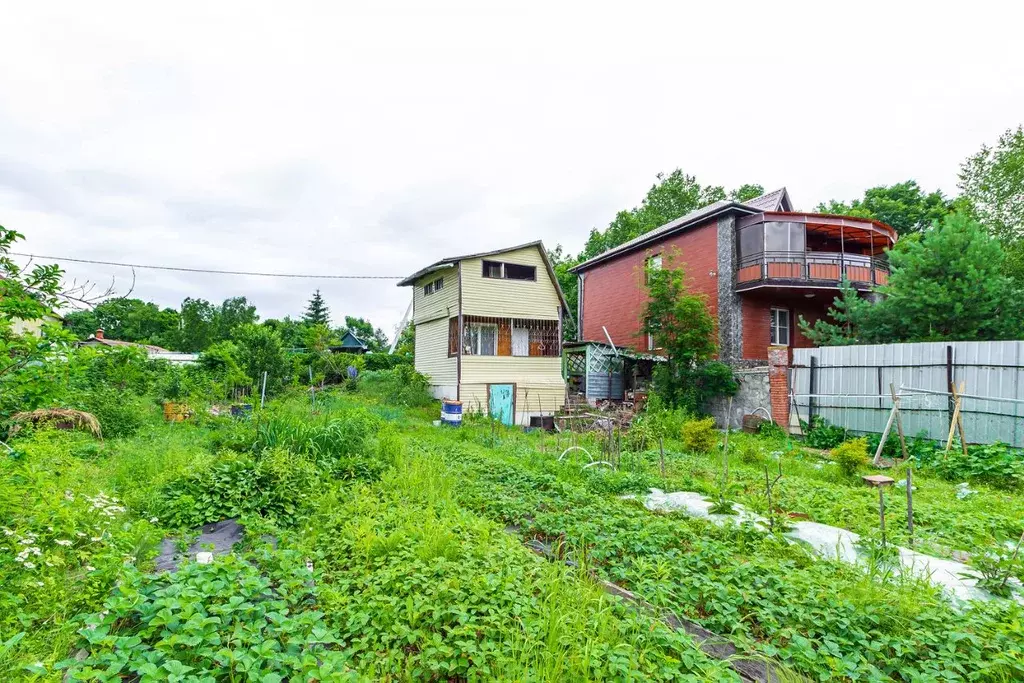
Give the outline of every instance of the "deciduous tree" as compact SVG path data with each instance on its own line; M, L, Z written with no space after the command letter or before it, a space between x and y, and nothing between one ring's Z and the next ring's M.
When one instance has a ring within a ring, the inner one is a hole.
M926 194L914 179L887 186L878 186L866 190L863 198L847 202L836 200L820 204L814 209L818 212L854 216L875 219L892 226L902 236L923 232L936 222L941 220L955 208L956 202L947 198L938 190Z

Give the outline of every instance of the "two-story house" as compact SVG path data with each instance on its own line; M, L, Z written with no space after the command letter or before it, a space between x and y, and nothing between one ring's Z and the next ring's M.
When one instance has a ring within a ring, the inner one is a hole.
M496 417L507 424L526 424L531 416L552 414L564 405L565 384L561 372L561 327L567 306L542 242L538 241L504 249L442 259L420 270L400 282L399 286L414 287L412 317L415 333L415 369L429 378L434 397L461 401L465 412L482 412Z
M746 202L720 201L690 213L574 267L579 283L578 329L580 341L604 341L608 335L616 345L643 351L655 350L654 340L643 333L642 315L647 299L645 269L683 265L689 291L704 294L710 311L717 320L719 359L738 365L765 364L770 346L802 347L811 345L796 325L800 315L812 323L826 314L844 278L866 294L889 280L885 250L893 246L898 236L891 226L869 219L794 211L785 187Z

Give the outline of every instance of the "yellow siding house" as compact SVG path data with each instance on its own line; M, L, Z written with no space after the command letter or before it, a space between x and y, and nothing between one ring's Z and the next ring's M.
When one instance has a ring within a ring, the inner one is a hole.
M398 286L414 286L412 323L415 327L415 369L430 378L434 397L462 401L464 412L484 412L511 424L527 424L531 416L551 415L564 405L565 386L561 370L561 328L567 305L541 241L489 252L441 259L403 280Z

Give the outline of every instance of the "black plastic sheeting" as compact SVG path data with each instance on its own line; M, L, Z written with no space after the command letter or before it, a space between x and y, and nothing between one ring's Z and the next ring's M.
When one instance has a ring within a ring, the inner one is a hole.
M167 571L175 572L184 560L193 560L198 552L212 552L214 556L229 554L235 545L242 541L245 531L243 526L239 524L237 519L232 518L202 526L197 540L190 545L187 551L183 553L178 550L176 540L172 538L165 538L162 542L160 552L156 558L155 572L159 573Z

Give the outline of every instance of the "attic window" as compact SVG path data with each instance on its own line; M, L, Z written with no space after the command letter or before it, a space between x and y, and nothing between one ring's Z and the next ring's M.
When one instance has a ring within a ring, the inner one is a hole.
M439 278L428 283L424 287L424 295L430 295L434 293L443 289L443 285L444 283L443 278Z
M529 281L536 281L536 266L531 266L511 263L507 263L491 261L483 261L483 269L482 274L484 278L497 279L505 279Z

